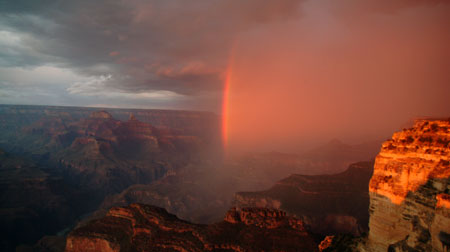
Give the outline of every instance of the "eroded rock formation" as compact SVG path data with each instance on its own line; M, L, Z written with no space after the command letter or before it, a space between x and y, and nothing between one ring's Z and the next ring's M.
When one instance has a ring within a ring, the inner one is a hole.
M284 212L259 208L246 208L239 211L232 209L227 214L224 221L215 224L207 225L193 224L179 219L174 215L167 213L164 209L148 205L132 204L128 206L112 208L105 217L90 222L86 225L78 228L71 232L67 239L66 252L113 251L254 251L317 251L317 245L305 230L301 221L286 216Z
M373 176L369 184L370 198L370 211L369 236L364 251L446 251L449 242L450 220L450 120L418 120L413 127L394 134L392 138L384 143L375 163Z
M105 196L117 193L137 183L146 184L175 173L197 159L202 160L197 152L207 149L209 154L216 150L215 146L220 146L220 121L218 116L212 113L166 110L122 109L108 109L71 107L10 105L0 105L0 146L4 151L0 151L0 240L0 251L15 251L16 246L20 245L21 252L26 247L39 251L49 251L48 247L60 247L59 242L55 242L70 229L80 217L97 209ZM56 237L42 239L34 245L44 234Z
M344 172L338 174L328 175L320 175L312 176L295 174L278 182L271 188L267 190L258 192L239 192L235 194L235 204L239 207L250 207L250 206L280 209L291 215L301 218L312 232L326 235L344 233L350 233L359 235L368 230L368 220L369 216L367 211L369 204L368 185L372 172L373 162L361 162L352 165Z

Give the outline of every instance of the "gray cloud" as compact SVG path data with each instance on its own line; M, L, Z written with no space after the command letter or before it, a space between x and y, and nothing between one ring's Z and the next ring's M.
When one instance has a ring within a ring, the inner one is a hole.
M2 16L0 20L1 27L20 37L19 45L12 45L1 54L3 66L36 66L49 63L73 69L81 74L91 76L112 75L111 81L126 76L130 77L126 83L122 82L109 83L116 88L131 92L166 90L184 94L194 95L207 91L219 91L221 87L221 80L231 42L235 34L258 24L288 18L296 13L298 2L294 0L272 1L224 1L220 0L210 1L128 1L121 0L104 1L2 1L0 5Z
M98 93L102 91L113 95L103 97L101 102L106 104L131 99L131 94L144 94L141 99L166 94L174 99L172 105L167 101L154 101L163 106L182 106L218 110L224 73L233 41L242 34L251 32L267 25L297 20L303 15L302 0L249 0L245 1L231 0L193 1L176 0L172 1L158 0L147 1L141 0L107 0L93 1L85 0L75 1L53 0L32 1L26 0L0 0L0 67L7 69L13 67L26 67L30 69L42 66L50 66L62 69L68 69L78 75L77 80L62 81L56 90L71 98L65 100L81 104L86 102L88 91L94 90ZM324 8L328 8L342 19L354 22L352 18L357 16L359 20L366 15L373 13L383 13L387 15L395 15L398 11L408 8L439 5L446 1L409 1L405 0L393 1L323 1ZM32 85L47 88L43 80ZM24 85L14 88L19 91Z

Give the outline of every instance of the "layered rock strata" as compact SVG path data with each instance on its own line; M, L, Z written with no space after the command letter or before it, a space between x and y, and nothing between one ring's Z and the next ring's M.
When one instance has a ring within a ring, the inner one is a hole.
M15 251L17 246L30 247L44 235L64 234L84 215L96 210L106 196L119 193L130 186L137 184L144 186L169 174L175 174L195 161L205 159L220 151L220 118L212 113L164 110L112 109L103 110L96 108L7 105L0 105L0 146L5 152L0 151L0 245L0 251ZM35 246L46 247L51 238Z
M367 242L363 250L372 251L447 251L450 238L450 126L450 120L417 120L413 127L396 133L382 145L382 149L375 161L374 172L369 185L370 197L370 219L369 226L370 230Z
M132 204L126 207L112 208L105 217L90 222L86 225L71 232L67 239L66 252L88 251L318 251L317 246L305 230L301 221L286 216L284 212L259 208L248 208L238 211L234 208L228 212L224 221L215 224L207 225L193 224L179 219L174 215L167 213L164 209L148 205L138 204Z

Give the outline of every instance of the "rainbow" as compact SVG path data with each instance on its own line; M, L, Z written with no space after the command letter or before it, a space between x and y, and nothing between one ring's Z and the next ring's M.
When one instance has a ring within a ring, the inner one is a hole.
M230 65L227 69L224 84L222 103L222 140L223 146L225 150L226 150L228 146L229 116L229 95L230 89L231 75L232 71Z
M231 46L228 60L228 64L226 69L224 82L222 102L222 143L226 154L229 142L230 112L230 90L232 79L232 68L234 61L235 52L236 46L236 40L233 40Z

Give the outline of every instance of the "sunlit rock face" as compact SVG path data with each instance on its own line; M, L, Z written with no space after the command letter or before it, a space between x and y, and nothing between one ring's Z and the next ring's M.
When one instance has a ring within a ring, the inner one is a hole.
M285 213L277 210L271 210L260 208L248 208L238 211L234 209L230 210L223 221L209 225L194 224L181 220L161 208L140 204L132 204L128 206L112 208L103 218L91 221L87 224L72 231L67 239L66 252L89 251L198 251L249 251L306 251L310 252L318 251L317 245L305 230L301 221L290 217L286 217Z
M369 185L370 201L370 208L369 235L365 250L376 251L446 251L449 239L450 227L450 199L449 195L450 187L450 120L418 120L413 127L396 133L382 145L382 149L375 161L374 172Z

